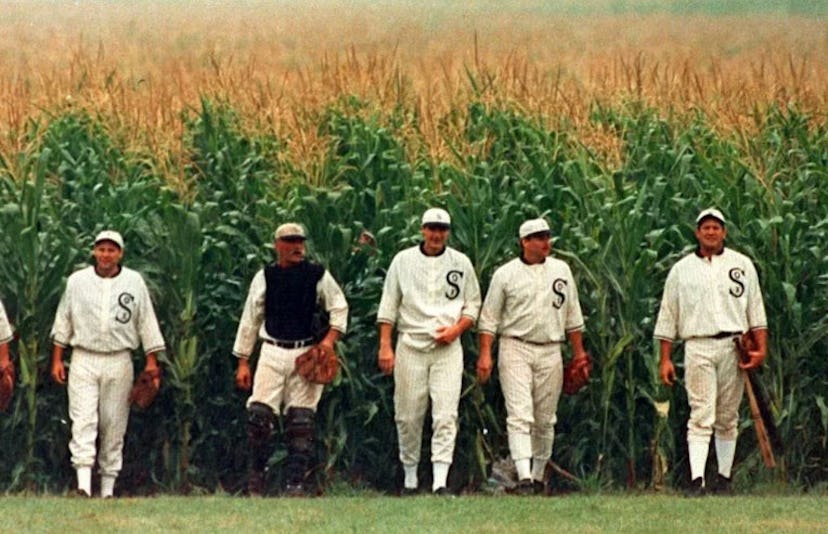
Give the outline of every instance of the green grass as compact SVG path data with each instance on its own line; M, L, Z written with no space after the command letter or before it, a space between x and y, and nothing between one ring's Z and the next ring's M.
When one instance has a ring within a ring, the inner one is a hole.
M568 531L587 532L828 532L828 508L825 497L799 496L746 496L723 498L688 499L670 495L592 495L544 498L492 497L481 496L450 498L423 496L410 499L365 496L306 499L250 499L230 497L175 497L86 501L56 497L0 497L0 532L19 531L23 524L27 532L81 532L85 531L130 532L253 532L410 532L564 532Z

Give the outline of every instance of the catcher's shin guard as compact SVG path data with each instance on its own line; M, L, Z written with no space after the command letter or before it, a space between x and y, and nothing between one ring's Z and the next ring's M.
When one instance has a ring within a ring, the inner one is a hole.
M286 462L286 484L289 490L293 488L302 488L306 475L309 470L313 454L314 440L314 410L307 408L290 407L287 412L286 419L286 431L288 455Z
M252 402L248 408L248 420L247 429L250 452L249 462L248 491L252 494L262 494L264 487L264 471L270 455L270 438L273 429L274 417L272 409L264 403Z

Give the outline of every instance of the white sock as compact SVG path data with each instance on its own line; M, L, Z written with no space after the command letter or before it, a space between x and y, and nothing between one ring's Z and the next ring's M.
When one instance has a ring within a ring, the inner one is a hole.
M691 481L701 477L702 479L702 484L704 487L704 476L709 447L709 443L700 441L688 441L688 449L691 474Z
M532 476L533 480L540 481L542 482L544 479L545 470L548 460L538 458L534 458L532 465Z
M404 474L404 487L411 489L416 489L418 485L418 478L417 474L418 464L413 464L409 465L403 464Z
M101 498L114 497L114 487L116 479L116 476L108 475L103 475L101 478Z
M91 488L91 467L79 467L76 469L77 475L78 489L85 491L90 497L92 493Z
M442 487L446 487L447 483L447 478L450 465L449 463L439 462L435 462L433 465L433 482L432 491L436 491L438 489Z
M735 455L736 445L736 440L724 440L716 437L714 441L717 459L719 474L729 479L731 478L731 473Z
M526 458L514 461L517 472L518 480L523 480L531 478L531 458Z

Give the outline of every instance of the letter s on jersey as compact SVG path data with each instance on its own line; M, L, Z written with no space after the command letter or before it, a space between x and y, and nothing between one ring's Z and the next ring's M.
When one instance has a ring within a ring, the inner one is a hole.
M449 300L454 300L459 296L460 292L460 285L459 285L462 280L464 274L462 271L452 270L447 273L446 278L449 288L445 295Z
M745 279L745 271L740 268L731 268L728 274L729 279L735 283L730 287L729 292L732 296L736 297L740 297L744 294L745 290L744 277Z
M560 309L564 304L566 300L565 292L568 282L564 279L557 279L553 281L552 288L553 292L556 296L552 304L556 309Z

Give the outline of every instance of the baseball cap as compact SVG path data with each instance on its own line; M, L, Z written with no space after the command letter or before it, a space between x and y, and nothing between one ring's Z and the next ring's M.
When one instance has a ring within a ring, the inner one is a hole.
M546 220L542 218L531 219L524 222L519 228L519 236L521 239L533 234L542 233L551 234L550 228Z
M726 222L722 213L717 209L712 207L702 211L696 218L696 224L698 225L706 218L712 218L717 219L723 226Z
M447 228L451 226L451 220L449 214L445 210L438 208L430 208L423 213L422 220L423 227L427 224L443 226Z
M275 240L286 238L299 238L306 239L306 235L303 227L297 223L291 223L293 222L280 225L276 230L274 236Z
M116 231L110 230L105 230L97 234L95 238L94 244L96 245L102 241L110 241L116 244L119 248L123 249L124 245L123 239L120 233Z

